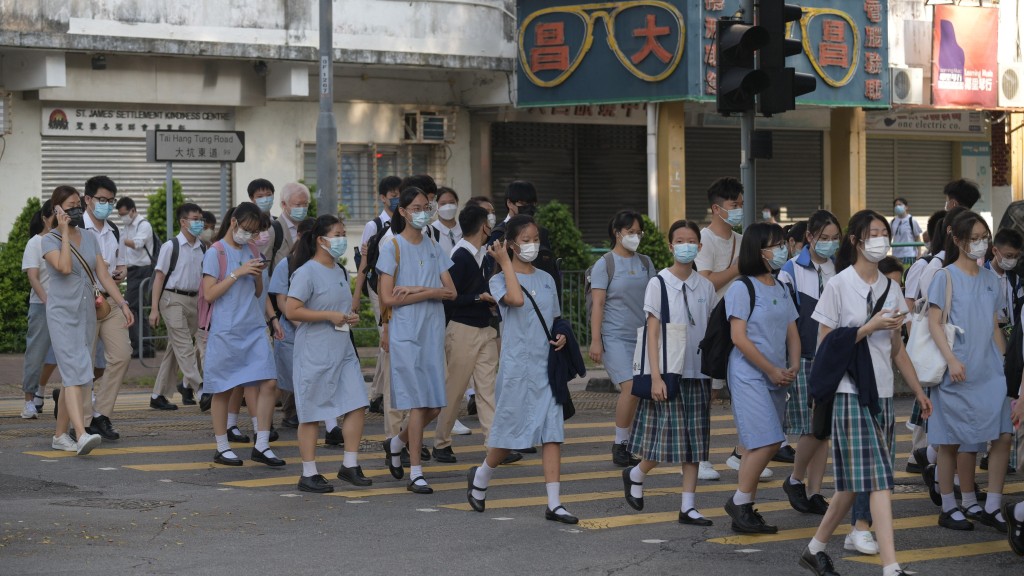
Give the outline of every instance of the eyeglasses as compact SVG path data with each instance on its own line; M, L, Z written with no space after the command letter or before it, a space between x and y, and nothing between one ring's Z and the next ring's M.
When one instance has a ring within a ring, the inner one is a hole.
M629 2L608 2L562 7L551 7L535 11L523 21L518 33L519 53L523 72L534 85L547 88L558 86L567 80L578 68L594 43L594 28L598 18L604 21L607 44L621 64L636 77L648 82L658 82L670 76L678 66L683 54L683 42L686 34L683 16L677 8L668 2L660 0L636 0ZM566 39L566 23L583 25L582 44L572 56ZM619 43L620 38L644 38L645 42L638 51L630 55L625 54ZM654 74L647 73L638 67L649 55L653 55L665 66L661 72ZM559 72L554 78L543 80L536 73L546 71ZM616 26L616 17L626 14L623 20L630 20L629 26ZM635 14L646 17L643 25L631 17ZM663 37L671 44L667 47L658 40ZM527 38L530 46L527 54Z
M111 204L115 203L116 199L114 198L106 198L94 196L93 201L104 205Z

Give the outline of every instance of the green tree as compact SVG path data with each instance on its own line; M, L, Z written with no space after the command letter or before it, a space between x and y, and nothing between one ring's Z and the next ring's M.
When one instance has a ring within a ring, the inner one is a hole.
M155 232L162 241L168 240L168 234L166 218L166 185L161 185L154 193L147 196L149 207L147 211L146 218L153 228ZM172 195L173 211L176 214L179 207L186 202L180 181L176 179L172 179ZM171 234L176 233L176 226L172 226Z
M561 269L565 271L584 270L594 261L589 247L582 239L582 235L568 207L555 199L538 208L536 215L536 219L541 226L547 229L552 250L557 258L562 259Z
M32 217L41 207L39 198L31 197L14 223L7 242L0 250L0 352L24 352L27 325L28 297L31 289L27 276L21 269L21 261L25 247L29 238L29 223Z
M661 232L651 219L644 215L643 218L643 227L644 235L639 246L637 251L651 258L656 267L660 269L671 266L673 262L673 256L666 237Z

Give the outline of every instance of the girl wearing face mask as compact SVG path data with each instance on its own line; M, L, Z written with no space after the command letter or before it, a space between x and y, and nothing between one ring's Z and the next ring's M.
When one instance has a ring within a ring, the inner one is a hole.
M679 524L706 526L713 524L695 508L695 496L700 462L709 458L711 382L700 370L699 345L715 302L715 291L712 283L694 270L693 262L700 248L700 233L696 224L683 219L672 224L668 236L673 252L674 264L658 274L665 282L670 310L661 310L661 282L655 278L648 281L644 301L644 310L647 315L647 353L650 366L661 366L661 314L668 314L668 322L687 325L683 380L680 393L675 399L665 400L667 389L658 370L652 370L652 400L640 400L632 430L630 448L644 459L639 464L623 471L624 494L628 504L638 510L644 509L643 486L646 475L661 462L681 463L682 499L678 519Z
M502 342L496 388L499 392L485 460L480 466L470 468L467 477L467 499L474 510L484 512L486 491L494 471L513 450L542 444L542 461L548 504L545 514L546 520L575 525L579 520L563 507L560 500L560 447L564 439L564 424L562 407L556 403L549 384L547 366L550 346L560 350L566 343L565 335L558 335L556 341L549 341L538 314L538 308L548 328L561 315L553 277L532 265L539 252L540 232L532 217L517 214L507 222L505 239L488 246L488 252L500 269L489 281L490 293L497 300L503 321Z
M369 486L372 482L364 476L357 460L359 445L363 431L364 409L368 404L358 359L348 332L359 320L359 315L351 312L351 293L348 275L337 261L346 251L345 226L333 215L322 215L317 218L310 232L301 237L289 259L289 270L293 272L284 310L287 318L299 324L295 334L294 391L299 422L298 439L303 469L298 485L299 490L317 493L333 492L333 486L316 470L315 449L320 421L333 420L340 414L344 414L344 460L337 477L355 486Z
M1007 524L1000 511L1003 487L1009 457L1012 429L1010 418L1010 406L1001 359L1005 351L1005 340L998 324L998 316L1002 301L999 282L994 275L983 272L976 262L988 252L991 234L985 221L976 213L967 211L954 218L946 243L945 269L934 277L928 291L930 332L948 364L948 371L943 381L930 392L935 411L928 426L928 440L938 451L938 465L936 471L942 503L939 525L950 529L967 530L974 528L968 517L1004 532ZM973 497L973 474L960 474L963 499L962 508L958 507L953 492L953 474L957 467L957 450L966 445L976 449L990 440L988 495L983 509ZM952 301L948 311L949 322L964 330L956 336L951 349L945 338L941 324L948 282L952 284Z
M252 242L255 236L270 226L269 216L252 203L244 202L225 215L218 239L204 255L201 295L214 309L208 329L204 370L204 392L212 394L211 405L212 422L217 446L214 462L241 467L242 461L230 448L228 436L228 402L233 390L242 386L250 413L255 412L256 443L250 456L253 461L276 467L286 465L269 447L271 422L276 399L276 369L272 350L266 335L266 325L259 298L264 291L263 274L266 266ZM220 263L222 257L226 263L223 270Z
M616 214L609 223L608 232L614 248L599 259L590 270L591 293L592 297L590 358L595 362L603 363L612 381L620 386L615 419L615 440L612 446L612 460L615 465L623 467L640 463L628 451L630 429L637 406L637 398L631 394L632 376L632 356L636 345L637 329L646 321L643 309L644 295L649 281L657 272L650 258L636 252L643 235L643 223L641 214L630 210L623 210Z
M46 315L47 288L49 281L50 273L42 254L42 240L52 229L54 216L51 200L48 199L33 216L29 225L29 237L22 257L22 269L27 275L31 288L28 313L26 344L22 385L25 403L21 416L24 419L34 419L42 412L45 387L53 371L56 367L52 359L47 361L51 347Z
M931 405L922 390L900 335L902 316L893 316L907 311L898 282L893 282L880 272L878 264L889 251L889 225L883 215L865 209L852 217L836 257L837 275L826 284L812 318L819 323L819 345L834 331L843 330L835 337L853 339L857 346L868 345L878 400L872 401L868 381L859 382L844 373L834 395L831 434L836 491L816 532L799 560L800 565L819 574L835 574L831 558L825 552L827 542L853 505L858 493L869 493L870 509L884 576L904 574L897 562L893 536L891 497L893 486L895 423L893 407L893 364L897 367L921 404L923 418L931 414ZM837 362L819 350L815 363Z
M827 457L827 443L816 439L811 432L811 412L808 406L808 376L811 370L817 344L818 326L812 315L827 283L835 274L834 256L838 249L841 232L838 220L829 211L819 210L807 220L805 245L798 255L783 266L778 276L779 281L788 286L796 302L799 315L797 325L801 343L801 361L796 380L790 387L784 422L786 434L799 437L796 451L786 445L779 453L794 464L792 473L782 484L793 508L801 513L824 514L828 504L821 492Z
M450 255L455 245L463 236L463 232L457 219L459 199L457 194L453 189L446 187L439 187L437 194L437 211L438 219L431 224L439 233L438 241L444 254Z
M41 252L51 273L47 291L46 318L52 346L62 379L63 391L59 396L59 408L55 432L51 444L54 449L75 452L79 455L87 454L102 442L99 435L87 433L80 407L94 380L92 347L96 338L96 290L101 287L117 298L116 305L121 307L126 318L126 329L135 322L129 306L120 296L120 291L110 275L106 264L100 253L96 235L82 232L84 225L81 196L75 188L68 186L57 186L50 197L55 216L55 229L42 239ZM77 441L72 441L68 434L69 424L75 428Z
M796 323L798 315L788 290L777 281L774 275L787 261L787 251L782 228L776 224L755 223L745 231L739 254L739 271L746 281L733 283L725 294L726 314L730 321L732 341L736 344L729 357L728 378L734 416L738 430L740 443L747 451L740 461L738 489L724 506L732 521L732 529L739 533L776 533L777 527L767 524L753 507L760 475L785 440L783 425L787 395L790 387L795 381L800 367L800 338Z
M385 460L392 474L397 480L404 476L401 458L402 449L410 444L410 481L406 489L417 494L429 494L433 492L423 475L420 449L424 427L436 418L446 403L445 372L445 321L442 300L453 300L457 294L448 271L453 263L431 236L422 234L431 219L431 206L425 193L414 186L401 192L399 207L392 221L394 236L381 241L377 269L380 274L378 287L382 307L390 308L387 336L391 371L390 402L395 410L410 410L407 428L397 435L384 441Z

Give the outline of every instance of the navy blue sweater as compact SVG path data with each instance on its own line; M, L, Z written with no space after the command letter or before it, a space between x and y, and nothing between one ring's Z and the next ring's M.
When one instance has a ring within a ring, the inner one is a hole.
M444 302L447 320L479 328L488 327L492 315L490 304L476 300L481 294L490 291L484 277L481 267L477 265L474 255L463 246L453 253L451 257L453 264L449 271L457 293L456 300Z

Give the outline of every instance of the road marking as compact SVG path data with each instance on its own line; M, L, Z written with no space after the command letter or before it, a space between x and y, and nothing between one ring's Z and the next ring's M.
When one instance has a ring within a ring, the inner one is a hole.
M762 550L758 549L754 549L750 548L751 549L739 549L734 551L734 552L739 553L748 554L761 552Z
M98 469L102 471L114 471L118 469L119 468L113 467L102 467Z
M817 527L782 530L775 534L756 535L739 535L708 539L707 542L726 545L744 545L795 540L809 540L817 532ZM924 516L908 517L894 519L894 529L898 530L937 526L937 514L932 514ZM834 536L843 536L849 533L851 528L849 524L843 523L834 531Z
M419 509L415 509L419 512L430 513L437 512L440 510L433 508L421 508Z
M996 553L1004 553L1008 555L1011 551L1005 537L995 541L940 547L927 548L902 551L897 551L897 561L902 564L972 556ZM853 556L842 558L845 560L876 565L880 565L880 560L878 556Z
M667 542L667 540L659 539L645 539L640 541L643 543L650 544L661 544Z

